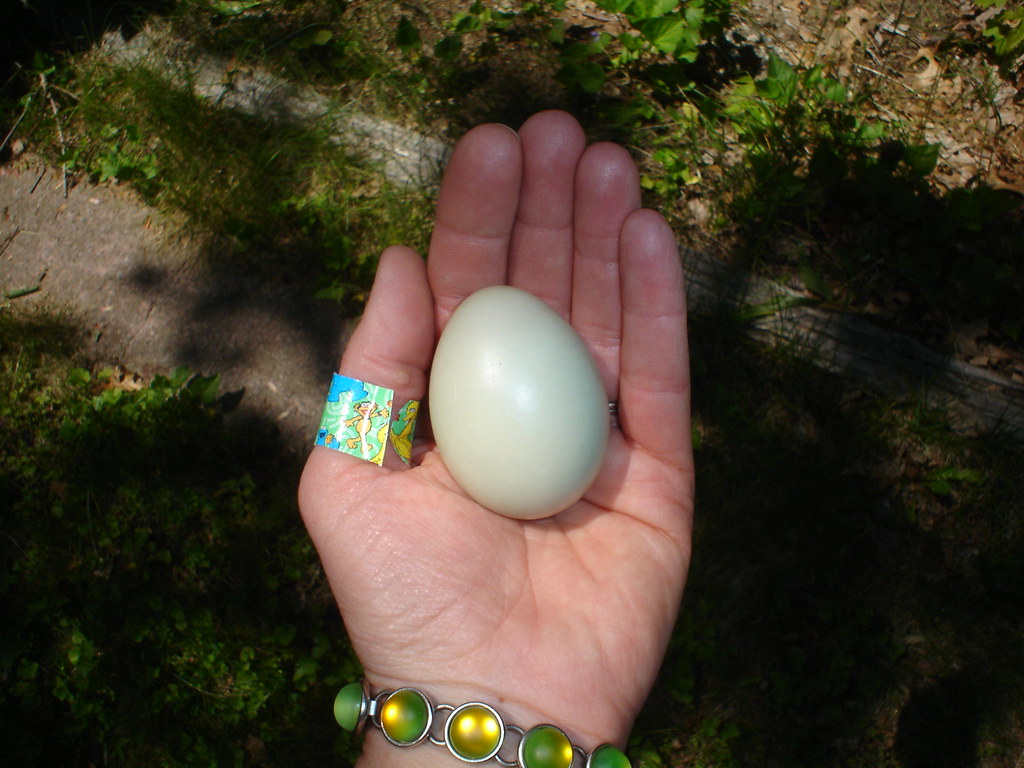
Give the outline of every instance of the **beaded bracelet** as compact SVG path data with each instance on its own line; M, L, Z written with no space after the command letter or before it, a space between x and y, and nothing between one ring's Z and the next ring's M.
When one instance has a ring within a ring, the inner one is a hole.
M456 707L448 704L433 704L422 691L408 687L371 694L366 680L346 685L340 690L334 702L335 718L341 727L359 734L367 721L379 729L392 745L411 748L425 741L445 747L459 760L469 763L482 763L492 759L506 768L573 768L574 764L579 768L631 768L629 760L621 751L609 744L603 744L589 753L572 743L562 730L552 725L542 724L527 730L506 723L493 707L479 702L469 702ZM514 758L508 753L514 750L506 742L506 735L510 732L519 736ZM438 721L439 737L432 732L441 712L449 712L443 723ZM504 746L506 750L505 757L501 753Z

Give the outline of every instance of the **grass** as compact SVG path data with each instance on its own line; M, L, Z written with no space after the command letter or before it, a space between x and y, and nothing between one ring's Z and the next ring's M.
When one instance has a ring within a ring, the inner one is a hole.
M248 269L258 269L272 252L276 265L320 273L325 293L352 309L358 306L372 277L380 240L425 243L429 196L423 191L398 188L381 179L363 162L343 151L324 126L265 119L214 107L185 85L146 67L92 61L81 68L74 84L81 94L69 112L69 122L82 139L62 157L72 170L132 184L147 200L177 214L192 236L208 239L210 251L244 263Z
M1015 435L956 433L945 416L910 399L879 398L787 352L754 347L737 318L692 318L699 503L695 560L683 609L659 681L634 733L630 752L640 766L1019 766L1024 755L1023 469ZM698 243L767 274L802 284L823 303L855 312L870 307L880 321L943 346L953 313L987 320L987 341L1016 357L1022 320L1021 205L1013 193L980 181L950 186L937 180L946 158L924 130L928 121L957 119L936 96L925 105L895 97L906 88L854 67L862 48L815 69L794 58L763 59L731 33L738 17L687 18L656 2L629 6L626 26L600 25L561 2L523 2L500 14L490 4L462 3L448 13L422 3L180 2L118 8L167 26L201 53L235 57L237 68L263 68L334 98L430 131L447 126L453 136L482 119L517 122L537 109L559 106L579 114L593 137L624 140L642 163L647 196ZM293 506L298 464L266 424L233 422L214 379L174 370L146 383L123 371L98 371L77 350L70 322L20 311L16 300L0 307L0 502L5 512L0 599L14 621L0 643L0 724L10 755L20 764L291 765L351 761L357 747L325 717L333 690L358 667ZM360 310L380 246L396 240L423 247L429 231L430 193L394 187L367 163L344 152L320 126L218 109L157 68L111 64L90 48L118 19L94 2L86 37L45 34L20 56L22 68L3 88L0 113L16 139L82 178L128 186L192 235L207 239L209 259L274 280L295 269L320 275L319 291L350 314ZM949 40L935 53L988 101L1019 64L1016 18L1003 17L987 38ZM815 44L842 28L845 3L821 3ZM708 211L702 228L691 228L695 202ZM28 3L45 19L49 2Z
M808 368L803 360L767 356L737 338L722 338L720 327L697 324L695 358L701 373L696 402L702 441L698 454L702 480L695 564L680 627L681 654L667 662L662 702L685 692L674 733L703 733L709 722L732 727L727 756L702 764L837 765L1014 765L1019 758L1021 639L1015 628L1021 606L1018 598L1005 599L1019 589L1020 517L1021 470L1013 442L955 436L938 414L918 410L913 402L885 402L851 394L847 385ZM963 720L919 713L935 689ZM946 486L934 481L942 475L961 478ZM990 753L978 763L980 744Z
M178 371L143 385L117 371L90 371L74 366L73 329L57 318L0 316L0 388L3 392L0 494L5 516L0 589L9 619L2 646L4 673L0 722L10 761L16 764L240 764L250 761L300 765L345 754L321 721L307 717L311 702L328 712L334 691L355 669L336 610L316 565L316 556L291 505L298 472L267 426L251 422L231 431L223 428L216 380Z

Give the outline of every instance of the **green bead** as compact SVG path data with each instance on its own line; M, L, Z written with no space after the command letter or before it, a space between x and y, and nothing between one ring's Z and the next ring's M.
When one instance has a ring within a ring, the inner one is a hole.
M381 729L392 742L401 745L411 745L417 743L425 736L430 724L430 711L425 696L412 689L399 689L386 698L380 712Z
M520 761L524 768L570 768L573 761L573 748L567 736L558 728L548 725L541 725L532 729L525 734L520 744Z
M447 744L457 757L470 762L480 762L488 759L496 754L501 745L504 735L504 726L499 716L489 707L475 703L461 706L450 715L445 727Z
M362 682L355 682L344 686L338 693L334 702L334 715L339 725L346 730L355 731L364 708L364 695Z
M606 744L598 747L592 754L587 764L587 768L631 768L630 760L619 750L613 746Z

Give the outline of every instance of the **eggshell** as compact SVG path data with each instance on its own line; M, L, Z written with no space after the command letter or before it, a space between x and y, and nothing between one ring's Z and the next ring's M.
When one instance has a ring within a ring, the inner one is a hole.
M532 294L507 286L490 286L467 297L449 319L435 351L429 383L429 409L434 438L448 470L463 489L480 504L503 515L525 520L552 516L574 504L593 483L603 459L609 433L608 401L596 367L581 338L557 313Z

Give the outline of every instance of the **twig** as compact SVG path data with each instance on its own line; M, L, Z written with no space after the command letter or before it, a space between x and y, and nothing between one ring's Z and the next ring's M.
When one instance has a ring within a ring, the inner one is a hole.
M16 226L10 234L3 238L2 242L0 242L0 256L2 256L13 241L15 237L21 232L21 226Z
M50 96L48 97L56 122L62 152L62 156L66 155L66 144L61 124L59 119L58 108L54 99ZM68 181L67 162L63 161L61 166L62 170L62 178L63 194L66 199L68 196Z
M60 86L50 84L50 88L59 92L77 101L81 101L81 95L75 93Z
M62 155L66 155L66 145L64 133L61 124L59 116L59 109L53 97L48 93L48 84L45 73L40 73L40 81L44 96L48 99L55 121L58 133L58 137L60 142ZM62 164L62 180L64 197L68 198L68 180L67 163L65 160Z
M32 97L31 93L26 100L25 106L21 114L15 122L8 133L0 144L0 151L1 153L27 114Z
M859 69L873 74L900 86L904 88L915 96L921 98L921 94L911 87L897 78L891 76L870 67L854 62L853 66Z
M35 182L31 188L28 194L34 194L38 186L44 177L46 173L46 167L40 173Z
M41 284L37 284L32 286L28 286L16 289L8 290L3 292L2 297L5 299L11 300L21 298L35 293L41 291Z

